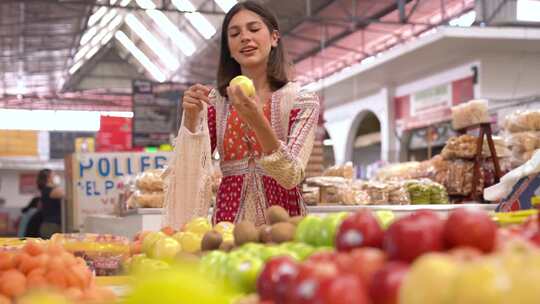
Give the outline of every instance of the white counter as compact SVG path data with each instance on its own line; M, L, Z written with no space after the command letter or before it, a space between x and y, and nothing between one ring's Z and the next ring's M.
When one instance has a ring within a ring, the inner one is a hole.
M88 216L85 221L84 232L90 233L111 234L125 236L131 238L137 233L144 230L156 231L161 228L162 212L162 208L146 208L144 209L138 209L136 213L121 217L110 215L96 215ZM359 209L366 208L373 210L391 210L398 216L402 216L420 210L430 210L444 216L451 210L461 207L466 207L481 208L488 211L494 211L497 204L472 204L456 204L436 205L366 205L358 206L334 205L312 206L307 207L308 213L319 216L323 216L330 213L343 212L353 212Z

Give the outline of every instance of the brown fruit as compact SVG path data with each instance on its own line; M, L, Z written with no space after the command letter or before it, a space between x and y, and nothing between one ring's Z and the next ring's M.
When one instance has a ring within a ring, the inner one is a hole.
M229 241L226 241L222 242L219 248L219 250L221 250L227 252L231 251L235 246L233 242Z
M253 242L259 242L259 236L258 231L254 224L248 221L243 221L235 225L233 232L235 245L240 246L246 243Z
M276 205L274 205L267 209L267 216L269 224L272 225L276 223L284 222L288 221L290 217L288 213L283 207Z
M267 243L272 242L272 238L271 231L272 227L268 225L263 225L259 227L259 236L260 242L265 243Z
M214 250L219 248L223 240L223 239L220 233L216 231L212 230L206 233L203 237L201 245L201 249L204 251L209 250Z
M304 217L302 216L293 216L295 217L291 217L288 221L290 223L296 226L297 226Z
M296 228L293 224L286 222L282 222L284 223L278 223L273 225L271 229L271 233L272 241L276 243L281 243L291 241L294 239Z

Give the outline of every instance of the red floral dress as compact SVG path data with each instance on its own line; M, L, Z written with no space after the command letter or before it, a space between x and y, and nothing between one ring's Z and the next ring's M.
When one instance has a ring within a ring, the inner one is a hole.
M255 134L240 118L232 105L214 90L211 95L211 104L208 108L208 124L211 141L212 154L217 149L221 158L220 165L223 176L217 195L212 222L249 220L259 225L266 222L265 211L270 205L279 205L286 209L291 216L305 214L305 208L298 184L303 180L305 167L311 151L318 117L319 105L318 98L314 94L302 92L297 84L290 83L273 94L271 99L264 104L263 112L280 140L280 149L271 155L264 155Z

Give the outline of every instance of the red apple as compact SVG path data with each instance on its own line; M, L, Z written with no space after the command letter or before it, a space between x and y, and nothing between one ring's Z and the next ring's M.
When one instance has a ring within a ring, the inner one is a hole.
M336 247L338 251L349 251L355 248L366 247L372 247L381 248L384 233L379 223L373 214L368 210L361 210L347 217L341 224L336 235Z
M316 263L310 262L306 262L300 266L299 271L291 286L289 294L285 303L290 304L325 304L324 294L328 289L332 281L336 279L339 275L336 265L330 262L320 262Z
M399 260L405 262L411 262L419 256L425 253L435 251L442 251L444 248L444 222L434 213L430 211L421 211L400 218L390 225L384 236L383 246L390 259L395 260Z
M366 287L370 286L374 273L381 269L385 264L387 259L386 254L382 250L374 248L363 248L359 249L356 249L351 252L350 256L354 262L350 265L349 270L350 273L358 275Z
M365 288L361 281L358 277L354 275L349 274L347 275L339 276L334 279L330 281L323 293L324 295L325 304L343 304L348 303L361 304L365 304L369 303L369 299Z
M497 225L485 211L480 209L464 208L460 208L450 213L444 227L445 242L449 248L462 247L470 247L478 249L485 253L489 253L493 251L495 247L497 232Z
M400 262L390 262L374 274L372 281L372 283L369 288L369 294L373 304L398 304L399 298L399 289L403 280L407 274L409 269L408 264Z
M338 254L337 252L333 251L320 251L322 252L317 252L313 254L308 257L307 261L316 263L319 262L329 262L335 261Z
M257 280L257 290L261 300L265 300L274 301L280 303L284 302L287 296L289 287L298 274L299 270L299 266L298 263L288 256L281 256L268 260Z

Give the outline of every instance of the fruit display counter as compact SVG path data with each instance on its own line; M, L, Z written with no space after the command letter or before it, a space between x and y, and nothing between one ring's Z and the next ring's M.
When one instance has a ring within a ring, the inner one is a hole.
M453 209L444 217L430 210L411 210L400 217L390 210L372 210L365 208L348 212L333 212L323 216L289 217L284 209L275 206L267 210L268 224L258 227L244 220L236 224L221 222L214 226L205 218L195 218L179 229L168 227L155 231L141 231L129 242L119 236L78 234L56 235L49 241L0 239L0 303L49 303L72 303L89 301L93 303L214 303L241 304L352 303L356 304L519 303L540 303L540 295L534 287L540 278L540 218L536 210L494 214L475 206ZM118 268L117 272L96 271L97 260L115 262Z

